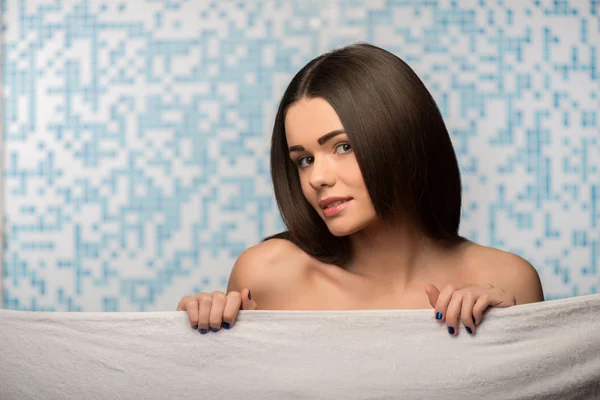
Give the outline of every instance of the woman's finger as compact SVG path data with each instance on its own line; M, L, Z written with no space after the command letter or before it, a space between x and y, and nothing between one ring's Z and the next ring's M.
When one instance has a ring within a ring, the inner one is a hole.
M242 304L242 297L240 293L236 291L232 291L227 294L227 300L225 308L223 314L223 328L230 329L234 325L239 311Z
M452 285L446 285L441 291L438 298L436 303L435 310L436 319L441 321L445 321L446 317L447 309L449 304L452 299L452 296L455 291L459 289L459 287Z
M241 293L242 297L242 302L243 310L256 310L257 308L257 303L252 298L251 293L249 289L243 289Z
M198 319L198 303L195 297L189 296L185 296L180 302L178 306L177 311L187 311L188 318L191 326L193 329L197 329Z
M461 313L461 320L466 329L469 334L475 334L476 326L474 322L473 309L478 297L479 297L476 292L471 290L467 290L463 295L463 299Z
M452 295L450 303L448 305L446 312L446 322L448 333L453 336L458 335L458 323L462 307L463 297L463 293L460 291L454 291Z
M438 288L435 285L431 284L426 284L425 286L425 290L429 300L431 306L435 309L435 306L437 302L440 292Z
M211 295L207 293L201 293L196 296L199 304L198 319L198 328L201 334L206 334L209 329L209 320L212 307L213 299Z
M473 308L473 316L475 320L475 325L480 325L484 311L489 307L491 301L491 297L489 293L483 293L477 300Z
M227 300L226 294L220 291L216 291L211 294L213 300L209 318L209 327L212 332L218 332L221 328L223 315Z
M178 304L176 311L184 311L185 309L186 304L189 303L190 299L193 299L193 296L184 296L180 301Z

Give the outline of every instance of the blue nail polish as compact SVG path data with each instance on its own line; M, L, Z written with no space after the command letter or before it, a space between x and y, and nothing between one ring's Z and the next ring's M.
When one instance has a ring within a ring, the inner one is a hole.
M211 331L213 332L217 332L220 330L216 328L211 328Z
M472 318L474 324L476 324L476 320L474 316Z
M436 314L436 318L437 320L441 320L443 316L441 312L437 312Z
M194 325L192 328L195 330L199 329L198 328L198 325Z
M449 334L453 335L455 331L454 328L449 326L448 329Z
M206 334L208 331L205 329L200 329L200 333L202 334Z
M226 322L224 322L223 325L224 329L230 329L230 324Z
M467 326L466 329L469 334L472 334L473 333L470 327Z
M248 299L251 300L252 299L250 291L249 291L248 295Z

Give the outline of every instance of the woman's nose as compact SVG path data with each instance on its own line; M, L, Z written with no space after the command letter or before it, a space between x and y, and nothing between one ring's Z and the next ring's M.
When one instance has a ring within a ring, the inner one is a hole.
M333 167L325 160L321 159L322 160L316 160L311 167L310 176L309 178L311 186L316 190L317 190L325 186L333 186L335 183L335 172Z

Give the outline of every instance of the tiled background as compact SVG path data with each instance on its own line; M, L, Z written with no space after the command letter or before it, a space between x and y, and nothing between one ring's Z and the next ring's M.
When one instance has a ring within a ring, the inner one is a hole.
M174 310L181 295L224 288L232 264L240 251L282 228L273 196L268 169L269 138L277 104L290 78L310 59L337 46L365 40L394 52L410 64L428 86L443 113L457 151L464 180L464 214L460 233L480 243L515 252L527 258L539 270L547 300L597 292L600 285L600 70L600 0L514 0L448 1L418 0L308 1L62 0L2 0L3 147L3 307L22 310L89 311L145 311Z

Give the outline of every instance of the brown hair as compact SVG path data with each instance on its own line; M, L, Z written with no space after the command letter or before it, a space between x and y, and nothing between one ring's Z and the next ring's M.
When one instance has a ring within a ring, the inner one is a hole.
M464 241L458 234L461 209L461 184L459 168L451 141L438 107L423 83L409 66L394 54L370 44L358 43L322 55L311 61L293 77L282 98L275 119L271 143L271 172L276 200L287 231L266 238L283 238L293 242L310 255L324 262L343 265L350 259L350 244L347 237L337 237L330 233L325 223L305 198L301 189L297 167L290 158L285 130L285 116L290 105L303 98L325 98L339 116L353 149L367 189L378 218L391 225L410 220L427 237L445 244L452 244Z

